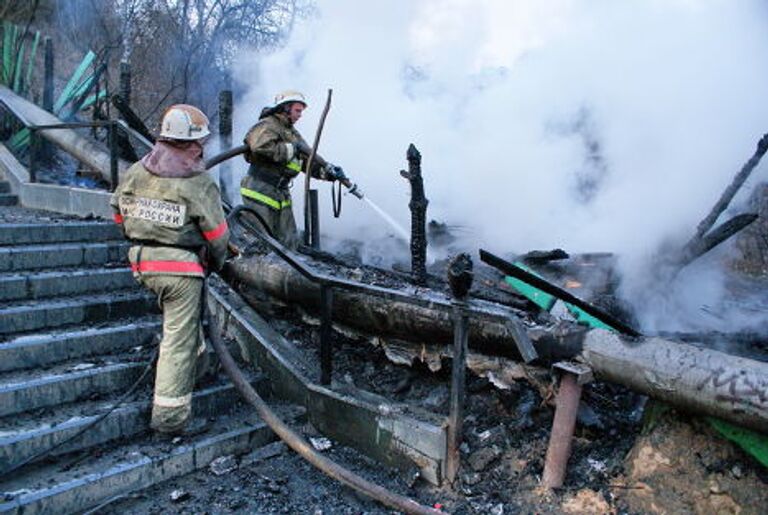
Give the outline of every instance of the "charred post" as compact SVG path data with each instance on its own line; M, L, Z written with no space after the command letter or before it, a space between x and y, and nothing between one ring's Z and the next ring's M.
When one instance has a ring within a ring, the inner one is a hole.
M54 95L54 58L53 43L50 37L46 37L44 41L44 70L42 104L43 109L50 113L53 113ZM46 162L51 160L53 153L53 147L48 143L44 141L40 153L40 159Z
M53 79L54 67L54 59L53 44L50 37L46 37L44 41L44 76L42 104L43 108L44 109L49 112L53 112L54 83Z
M220 140L219 142L220 152L224 152L232 147L233 117L232 119L233 108L233 94L230 89L220 91L219 96L219 132ZM231 199L231 193L228 186L228 180L231 176L231 163L223 163L220 171L219 180L222 196L227 199Z
M401 176L405 178L410 182L411 190L411 199L409 206L411 213L411 235L412 275L413 281L418 285L426 285L426 248L427 244L426 233L426 212L428 201L425 196L421 167L421 155L412 143L407 150L407 158L409 165L409 171L400 170Z
M468 254L462 253L455 257L448 266L448 280L454 299L453 304L454 342L452 366L451 388L447 435L446 472L446 477L449 482L453 483L457 475L460 464L460 455L459 448L461 444L465 393L466 358L468 345L469 325L469 319L466 307L466 300L473 280L472 261Z
M126 105L130 105L131 95L132 91L131 86L131 64L125 61L121 61L119 71L119 95L124 101Z

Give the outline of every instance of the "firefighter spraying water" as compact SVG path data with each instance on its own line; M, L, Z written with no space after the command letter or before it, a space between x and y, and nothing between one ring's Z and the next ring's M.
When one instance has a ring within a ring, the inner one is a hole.
M341 166L331 164L313 150L294 127L308 105L303 94L295 91L286 91L277 94L272 104L263 108L258 122L249 130L244 139L245 143L213 157L206 162L206 168L210 168L237 155L243 154L250 165L248 173L242 180L240 190L244 204L253 212L258 213L258 225L264 228L271 235L290 248L296 248L299 240L292 208L290 189L292 182L309 164L311 177L339 183L351 194L363 201L394 230L397 237L407 243L411 240L408 232L391 216L364 194L359 186L348 178Z

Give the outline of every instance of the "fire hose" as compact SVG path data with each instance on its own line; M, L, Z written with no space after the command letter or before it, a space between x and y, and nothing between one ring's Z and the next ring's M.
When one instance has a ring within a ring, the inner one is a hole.
M209 169L225 161L248 151L248 146L244 144L230 149L214 156L205 161L205 168ZM364 194L357 184L353 183L349 178L345 177L338 179L338 182L348 189L349 193L360 199L364 199ZM305 152L305 147L300 149ZM315 156L316 160L319 156Z
M215 328L210 309L205 309L209 319L208 335L225 371L240 394L257 412L261 418L287 445L310 463L332 478L389 507L410 514L436 515L445 512L422 505L411 499L392 492L381 486L371 482L352 472L319 453L303 438L289 427L266 403L258 394L245 377L222 340L221 332ZM204 292L203 301L207 305L207 296ZM232 314L228 311L226 317Z
M435 515L445 512L422 505L411 499L392 492L381 486L367 480L320 454L305 440L295 432L281 419L274 412L263 400L248 382L221 338L221 333L215 329L210 311L207 307L207 295L203 293L204 311L209 320L208 329L208 336L221 362L222 366L235 387L241 395L257 412L262 419L288 446L313 465L330 477L366 496L376 500L389 507L411 514ZM219 154L206 161L205 165L208 170L221 162L248 151L248 145L242 145ZM356 185L345 177L338 180L353 194L362 200L363 194ZM265 221L260 219L261 224L266 227ZM334 213L337 205L334 201ZM257 214L250 210L251 214Z

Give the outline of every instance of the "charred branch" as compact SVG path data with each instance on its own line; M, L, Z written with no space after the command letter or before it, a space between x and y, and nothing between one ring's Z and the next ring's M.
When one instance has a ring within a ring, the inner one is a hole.
M696 259L748 226L758 219L758 215L753 213L744 214L738 215L725 222L707 234L699 238L693 238L685 247L681 256L679 266L683 267L689 264Z
M708 215L701 221L697 227L696 233L689 245L693 244L693 240L700 239L712 228L719 217L728 206L735 195L759 163L761 159L768 149L768 134L764 134L758 143L755 153L743 166L723 193Z
M412 143L407 150L407 158L409 165L409 171L401 170L400 174L409 181L411 188L411 199L409 206L411 213L411 233L412 277L415 284L420 285L426 285L426 249L427 245L426 234L426 212L428 201L425 196L421 167L421 155Z

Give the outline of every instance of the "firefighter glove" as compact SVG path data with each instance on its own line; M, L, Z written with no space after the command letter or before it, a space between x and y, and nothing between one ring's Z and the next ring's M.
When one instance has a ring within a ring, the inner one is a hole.
M336 165L328 164L326 168L327 174L330 180L337 181L335 180L342 181L347 178L343 171L342 167Z

